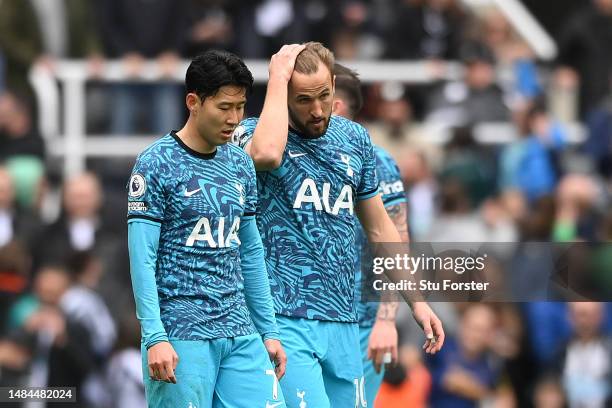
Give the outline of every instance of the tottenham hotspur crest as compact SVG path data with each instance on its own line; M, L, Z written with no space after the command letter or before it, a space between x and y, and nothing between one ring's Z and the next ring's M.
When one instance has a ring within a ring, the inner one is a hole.
M343 154L341 153L340 155L341 161L347 165L347 169L346 171L348 176L351 177L352 177L354 173L352 168L351 167L350 162L351 158L349 155Z

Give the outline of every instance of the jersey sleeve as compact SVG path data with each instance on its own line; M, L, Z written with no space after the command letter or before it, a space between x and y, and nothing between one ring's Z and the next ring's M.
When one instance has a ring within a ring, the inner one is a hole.
M128 194L128 219L141 218L161 223L164 217L166 201L166 195L164 190L163 175L164 170L160 164L160 159L155 157L153 154L148 153L139 155L133 170L127 186Z
M232 136L232 144L244 149L249 142L250 142L252 138L258 121L257 118L249 118L242 121L236 128Z
M403 183L398 166L393 158L388 153L377 147L375 150L377 161L377 174L379 179L382 198L385 207L389 207L398 204L407 202Z
M360 127L360 130L363 142L363 163L361 171L361 177L357 192L357 200L364 200L376 196L379 191L379 186L376 168L376 158L370 138L365 128Z

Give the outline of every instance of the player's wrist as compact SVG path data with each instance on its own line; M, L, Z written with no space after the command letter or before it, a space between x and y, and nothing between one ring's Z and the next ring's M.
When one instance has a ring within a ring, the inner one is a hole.
M268 84L268 88L283 87L284 90L287 91L287 87L289 82L290 77L288 78L284 75L280 73L275 73L271 72L269 77Z

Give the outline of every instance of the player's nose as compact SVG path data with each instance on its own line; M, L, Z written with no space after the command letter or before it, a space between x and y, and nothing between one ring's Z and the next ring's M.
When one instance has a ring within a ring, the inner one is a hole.
M323 116L323 112L321 103L319 102L321 101L314 101L311 109L311 113L312 117L317 118L319 118Z
M235 110L231 109L229 114L227 118L226 123L232 125L237 125L240 121L242 118L242 114L239 110Z

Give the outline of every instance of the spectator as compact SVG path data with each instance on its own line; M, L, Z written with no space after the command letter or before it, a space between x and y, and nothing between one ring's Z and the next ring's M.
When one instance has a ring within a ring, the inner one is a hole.
M465 65L465 74L462 81L454 81L441 84L434 89L429 98L426 122L438 122L452 126L460 126L485 122L492 122L507 121L509 117L509 111L505 101L503 92L495 82L495 62L493 54L486 46L480 43L468 43L462 49L461 58Z
M284 44L297 43L312 40L308 34L308 22L309 16L319 19L325 19L328 14L327 4L315 4L315 10L309 11L312 1L288 0L257 0L246 2L240 2L240 7L237 8L236 21L236 35L238 39L238 55L247 58L267 58L278 50Z
M0 246L0 340L11 327L10 313L9 312L14 302L22 295L23 295L29 284L30 278L30 260L28 252L17 241L13 240Z
M603 176L609 179L612 178L612 71L610 71L610 90L607 97L587 115L586 124L588 131L588 138L583 147L584 151L593 160L596 171Z
M103 372L103 368L112 351L117 335L117 329L107 306L100 296L87 286L91 267L87 267L91 261L91 254L82 252L74 255L71 261L71 285L62 296L58 306L66 316L86 330L90 341L92 354L95 364L88 376L84 379L81 393L92 407L103 407L108 397Z
M473 205L464 185L458 179L450 179L441 184L439 201L440 205L439 214L435 217L426 240L432 242L505 242L512 241L515 237L514 226L499 204L494 199L486 202L480 214ZM494 213L494 218L489 214Z
M369 98L366 98L366 105L362 112L370 111L375 120L364 123L374 143L389 152L396 161L401 171L403 167L403 160L415 150L423 152L432 167L437 167L442 155L440 147L430 142L431 138L427 130L415 123L413 107L406 94L406 88L404 84L393 81L388 81L371 87Z
M556 62L560 67L557 73L557 81L567 87L574 87L578 84L580 97L580 112L584 118L606 95L612 69L612 55L609 51L609 46L612 42L612 0L591 0L591 4L582 10L571 15L570 19L566 23L559 38L559 54Z
M383 54L384 46L378 32L376 25L374 13L372 9L375 2L369 1L364 1L353 0L349 1L336 1L335 13L331 13L331 19L334 23L334 29L331 40L332 48L337 59L342 60L365 59L377 59Z
M5 387L14 387L25 386L25 382L28 368L31 361L31 352L27 345L27 341L23 336L13 335L14 336L0 337L0 386ZM2 405L8 407L20 407L19 403Z
M236 46L235 28L233 25L233 16L237 12L235 2L228 0L189 0L188 7L189 29L186 40L186 47L184 54L190 59L207 50L217 48L224 49L234 53Z
M45 159L45 148L43 140L33 123L32 116L32 112L25 98L21 97L9 92L0 95L0 162L15 156L33 156L41 160Z
M28 210L35 214L40 204L45 183L45 172L44 168L45 148L43 140L33 124L31 110L25 97L7 92L0 96L0 162L4 163L14 180L15 192L17 203L21 210Z
M448 338L444 348L437 354L428 358L426 362L431 371L432 379L432 388L429 401L431 408L453 407L451 408L477 407L478 403L492 395L499 377L499 370L489 353L489 349L495 324L495 315L489 307L483 304L469 305L461 318L460 328L456 339Z
M111 399L110 408L138 407L142 407L146 406L146 401L142 370L142 360L140 348L140 327L138 322L135 317L135 312L126 314L120 327L118 340L116 348L108 363L107 378Z
M480 29L476 38L481 38L489 48L493 51L496 61L503 66L510 65L518 59L532 59L534 55L527 45L514 30L505 16L499 9L495 9L487 10L480 20Z
M84 173L73 177L64 182L62 212L58 220L45 228L44 234L47 244L36 251L36 260L38 265L49 263L65 263L75 252L84 251L92 251L103 259L109 262L113 260L117 245L114 235L104 223L101 212L103 201L103 193L97 177L91 173Z
M566 398L562 386L557 378L553 376L545 376L536 383L533 394L533 408L566 408Z
M100 9L100 27L105 54L112 58L121 58L126 72L135 82L115 86L112 106L111 133L123 135L130 134L141 128L137 127L139 116L144 115L151 126L144 126L147 132L153 132L160 135L164 134L175 128L180 123L183 113L180 101L181 89L176 83L163 81L153 84L143 84L137 82L143 73L145 59L155 59L157 66L163 77L172 76L178 68L179 57L185 34L187 0L140 0L134 1L112 0L98 1Z
M457 1L453 0L405 0L398 3L397 8L394 12L395 20L389 28L386 34L386 43L387 47L386 58L395 59L425 59L448 60L457 58L461 41L463 36L463 18L462 11Z
M100 59L100 48L94 27L90 0L8 0L0 2L0 48L5 53L7 65L7 83L10 88L30 96L30 90L27 75L31 66L38 63L53 70L54 60L60 58L89 58L93 61Z
M431 377L420 356L418 348L411 345L403 345L399 351L399 365L385 368L385 375L384 380L378 393L374 404L374 408L400 408L404 407L419 408L425 408L427 405L427 396L429 395L431 384Z
M492 196L495 192L495 165L493 161L494 156L491 151L482 146L477 145L473 137L472 129L468 127L462 127L452 129L452 138L445 148L445 160L439 176L441 182L448 180L457 180L466 187L470 200L475 206L479 206L485 199Z
M479 32L475 39L482 38L484 42L494 53L499 72L512 72L512 75L500 75L500 84L506 93L519 101L532 100L542 93L538 77L534 53L513 29L506 17L498 9L486 11L482 19Z
M505 147L501 154L500 165L500 187L502 191L516 189L523 193L529 202L533 203L537 199L550 194L554 191L558 176L556 153L564 148L567 138L565 128L550 118L543 105L536 103L527 109L525 116L521 121L520 130L522 138Z
M569 313L573 328L573 333L572 337L555 361L557 372L562 379L563 386L566 392L570 408L576 408L580 407L591 408L607 407L612 402L611 398L612 392L610 388L612 381L612 340L603 334L604 307L602 303L586 302L577 302L569 304Z
M34 249L37 243L42 227L36 216L27 210L18 207L15 198L15 193L14 184L11 176L6 168L0 166L0 248L14 241L20 243L26 250L30 251Z
M435 217L435 205L434 201L437 193L437 181L433 176L428 160L422 152L408 151L402 158L400 170L404 180L408 197L409 209L409 220L410 236L417 240L421 240L428 235Z
M70 279L67 272L62 267L46 267L37 273L34 283L34 307L22 314L20 329L31 336L33 348L33 360L28 384L32 386L47 387L76 387L80 390L84 380L95 366L95 360L91 349L90 338L87 331L80 325L75 322L60 309L60 301L70 286ZM27 305L26 298L14 306L16 315L19 308ZM82 395L77 392L77 401L82 402Z
M560 182L557 189L557 208L553 233L553 239L558 242L564 242L580 240L585 240L591 242L598 241L598 229L602 218L597 208L601 200L599 189L596 183L590 176L577 174L568 174Z

